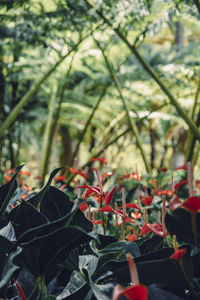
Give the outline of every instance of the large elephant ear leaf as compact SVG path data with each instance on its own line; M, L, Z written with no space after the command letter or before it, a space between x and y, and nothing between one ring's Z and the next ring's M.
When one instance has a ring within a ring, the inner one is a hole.
M13 243L6 239L5 237L1 236L0 237L0 243L1 247L0 256L0 290L1 294L2 292L7 285L11 278L14 272L19 268L15 263L15 258L21 253L22 249L19 247L16 248L13 244Z
M55 176L62 168L61 166L61 168L57 168L51 172L51 173L47 182L43 188L38 192L40 193L38 193L28 200L26 201L28 202L33 205L33 206L38 207L41 201L49 189L52 181Z
M7 183L0 187L0 218L2 217L5 211L10 200L14 193L17 188L17 183L16 179L17 175L20 170L24 165L21 165L15 169L15 171L14 175L13 175L11 180Z

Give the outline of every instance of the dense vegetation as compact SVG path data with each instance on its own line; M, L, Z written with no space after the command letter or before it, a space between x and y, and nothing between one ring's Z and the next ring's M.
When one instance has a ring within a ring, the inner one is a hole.
M199 190L200 108L199 101L200 79L199 59L200 55L200 0L45 0L1 0L0 8L0 185L0 297L7 299L38 300L63 299L122 299L151 300L170 299L175 300L200 298L200 276L199 271L200 243Z

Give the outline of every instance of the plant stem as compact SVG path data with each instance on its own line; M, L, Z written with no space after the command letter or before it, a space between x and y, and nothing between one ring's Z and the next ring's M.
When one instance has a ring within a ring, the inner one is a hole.
M196 217L196 212L191 212L191 219L193 232L195 245L198 247L198 234L197 230Z
M37 278L37 280L36 283L31 293L28 297L27 300L31 300L32 297L35 293L38 287L39 282Z

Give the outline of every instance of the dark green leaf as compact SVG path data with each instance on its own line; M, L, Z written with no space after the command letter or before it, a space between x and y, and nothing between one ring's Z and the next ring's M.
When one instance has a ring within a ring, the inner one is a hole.
M16 265L14 261L17 255L18 256L21 252L21 248L19 247L16 249L12 242L1 236L0 237L0 246L1 244L0 251L0 290L6 285L7 285L13 274L19 267Z
M17 240L19 236L30 229L32 229L48 222L48 219L42 214L34 207L26 201L22 201L20 205L15 207L10 213L8 217L11 222L13 226L15 231L16 236Z
M0 218L2 217L6 209L9 202L15 191L17 187L17 183L16 178L19 171L23 166L23 165L16 168L15 171L14 175L13 175L11 180L7 183L0 187Z
M33 206L38 207L38 206L46 193L49 189L52 181L54 177L62 168L56 168L56 169L52 171L46 184L40 191L39 193L38 193L27 201L28 202L32 204Z
M53 268L58 264L64 262L67 258L71 250L88 241L92 239L92 236L88 234L79 227L73 226L68 226L66 227L60 228L55 231L43 236L36 237L32 240L26 243L20 243L23 249L23 253L24 261L29 271L37 277L40 276Z
M190 212L182 208L178 208L178 209L166 214L165 221L167 229L170 233L172 235L176 235L178 241L181 242L190 243L194 244L194 238L192 229L191 214ZM200 213L197 213L196 215L197 229L198 235L200 235Z

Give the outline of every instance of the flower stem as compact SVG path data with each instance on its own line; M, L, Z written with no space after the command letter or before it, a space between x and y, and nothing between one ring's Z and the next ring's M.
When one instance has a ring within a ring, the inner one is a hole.
M194 238L195 245L198 247L198 234L197 230L196 217L196 212L191 212L191 217L192 227Z

